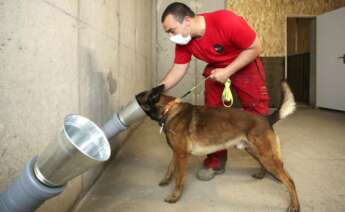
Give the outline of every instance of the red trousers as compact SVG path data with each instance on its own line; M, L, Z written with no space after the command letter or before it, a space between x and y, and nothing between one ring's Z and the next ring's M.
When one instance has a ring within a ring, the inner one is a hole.
M263 69L261 61L257 57L257 59L242 69L238 71L230 77L231 81L231 88L232 92L236 92L245 111L249 111L261 115L267 115L269 107L268 108L269 97L267 89L265 83L266 78ZM224 88L224 84L211 80L205 80L205 105L208 107L223 107L222 97L222 93ZM209 168L218 169L224 166L226 162L227 158L227 150L220 150L220 151L207 155L207 157L204 161L204 166ZM216 66L212 65L208 65L205 69L203 74L205 78L210 75L211 71L215 68L221 68L226 66L218 65Z

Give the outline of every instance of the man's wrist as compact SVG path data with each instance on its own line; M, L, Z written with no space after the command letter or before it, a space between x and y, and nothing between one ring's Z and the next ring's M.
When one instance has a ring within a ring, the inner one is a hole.
M158 87L160 85L164 85L164 91L167 91L169 88L166 82L164 81L162 81L158 83Z
M230 63L229 65L225 67L225 71L226 71L228 77L232 76L233 75L235 71L234 71L232 66L231 65Z

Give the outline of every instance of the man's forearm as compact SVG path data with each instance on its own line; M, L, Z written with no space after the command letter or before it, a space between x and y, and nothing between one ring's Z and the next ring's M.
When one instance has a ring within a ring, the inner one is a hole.
M260 53L260 50L256 48L251 48L253 49L247 49L241 52L237 58L230 64L225 68L230 76L237 72L237 71L241 69L247 65L258 57Z
M188 65L189 64L177 65L175 64L165 76L160 82L159 84L164 84L165 86L165 90L168 90L175 86L184 76L186 72Z

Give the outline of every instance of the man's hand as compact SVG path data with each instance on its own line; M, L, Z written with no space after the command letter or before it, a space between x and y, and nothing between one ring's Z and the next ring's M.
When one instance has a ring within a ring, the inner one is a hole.
M212 70L210 75L210 79L217 81L224 84L225 82L230 76L228 69L224 68L217 68Z
M251 46L241 52L238 57L227 66L228 67L222 68L218 68L211 71L211 73L210 78L221 83L224 83L228 78L234 74L239 70L240 70L258 57L261 51L262 51L260 42L257 37L256 37L254 41Z

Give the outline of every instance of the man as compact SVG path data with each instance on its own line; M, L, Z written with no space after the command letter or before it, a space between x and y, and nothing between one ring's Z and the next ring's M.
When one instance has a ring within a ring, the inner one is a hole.
M169 5L162 14L161 21L164 29L169 35L172 42L176 43L174 64L170 70L159 84L165 84L167 90L173 87L182 79L186 72L192 55L199 59L208 63L203 72L204 77L211 77L205 81L205 105L209 107L223 107L223 103L221 97L224 87L224 83L229 77L232 82L232 90L236 91L244 110L256 113L262 115L267 115L269 98L265 82L265 76L261 62L258 57L261 51L261 46L255 32L251 29L243 18L227 10L221 10L209 13L205 13L196 15L189 7L182 3L175 2ZM203 167L197 173L197 178L205 181L210 180L218 174L224 173L227 159L227 150L222 150L207 156L203 163Z

